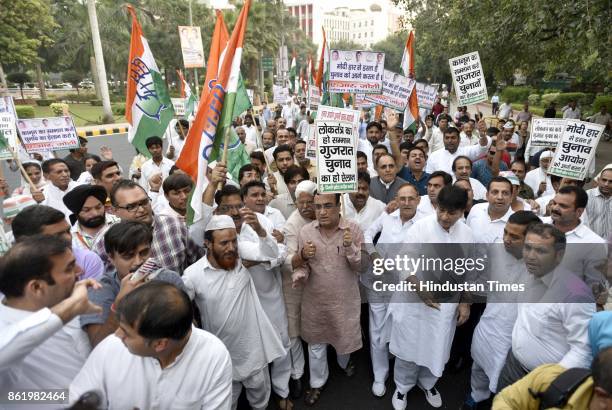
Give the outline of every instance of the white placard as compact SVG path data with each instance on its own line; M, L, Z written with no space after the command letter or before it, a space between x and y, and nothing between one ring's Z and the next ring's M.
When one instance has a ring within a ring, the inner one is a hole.
M533 118L531 122L530 141L530 145L533 147L539 147L543 148L546 147L553 148L557 147L559 141L563 133L565 125L565 119Z
M13 98L9 96L2 96L0 99L0 130L8 142L11 147L16 151L18 144L16 129L16 113ZM14 158L8 149L0 149L0 160L10 159Z
M17 125L25 148L28 153L37 152L46 152L60 150L77 148L80 146L76 130L71 117L69 116L61 117L36 118L32 119L17 119Z
M469 105L488 100L484 74L478 52L473 52L464 55L449 59L450 69L457 97L457 102L459 106Z
M358 139L359 111L325 106L320 106L315 123L316 147L318 178L318 192L325 193L357 192L357 167L356 150Z
M430 110L432 109L434 104L437 97L437 91L436 87L423 83L416 82L416 86L417 98L419 107L424 108Z
M331 93L350 93L381 94L383 86L384 65L385 53L363 51L359 50L353 51L331 50L330 73L328 84L328 91Z
M316 129L314 123L308 127L308 133L306 141L306 157L312 160L312 161L316 161L316 152L317 148L316 135Z
M174 107L174 115L179 117L183 117L185 115L186 105L186 99L184 98L171 98L172 103Z
M415 81L414 80L394 72L388 70L384 70L383 89L381 94L365 94L365 99L374 103L400 111L405 111L409 98L415 85Z
M355 106L360 109L368 109L372 108L376 106L376 104L371 101L367 100L365 94L355 94Z
M308 96L309 100L308 100L310 107L311 110L316 110L320 104L321 100L321 92L318 87L314 84L310 84L309 89L309 94Z
M205 67L203 45L199 26L178 26L182 54L185 68L200 68Z
M605 127L604 125L569 119L567 118L562 135L547 173L559 176L578 180L582 180L586 177L591 160L593 160L599 140Z
M281 86L274 85L273 88L273 102L277 104L286 104L288 99L289 99L290 95L289 89Z

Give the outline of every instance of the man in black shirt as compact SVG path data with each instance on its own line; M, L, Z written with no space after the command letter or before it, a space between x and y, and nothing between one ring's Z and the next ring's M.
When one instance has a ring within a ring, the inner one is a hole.
M544 114L544 118L555 118L556 116L555 102L551 102L549 106L545 111Z
M63 159L66 163L70 171L70 176L72 180L77 180L81 174L81 173L85 171L85 161L87 153L87 139L79 136L80 147L75 149L70 149L70 153Z

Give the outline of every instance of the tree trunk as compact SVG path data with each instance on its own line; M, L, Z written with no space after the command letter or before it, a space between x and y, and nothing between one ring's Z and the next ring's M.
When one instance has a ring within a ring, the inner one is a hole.
M95 5L95 0L87 0L88 12L92 34L92 39L94 48L96 72L99 81L97 82L101 97L103 106L103 122L108 123L114 122L110 101L103 54Z
M8 86L4 72L2 64L0 62L0 95L8 95Z
M78 85L75 86L77 92L77 96L80 96L79 89Z
M101 100L101 96L99 84L99 79L96 66L96 60L94 56L90 56L90 68L92 75L92 79L94 84L94 88L96 96L96 98Z
M37 80L39 88L40 96L41 99L47 99L46 87L45 86L42 69L40 62L36 63L36 70Z
M22 100L25 100L23 92L23 83L20 83L19 85L21 97Z

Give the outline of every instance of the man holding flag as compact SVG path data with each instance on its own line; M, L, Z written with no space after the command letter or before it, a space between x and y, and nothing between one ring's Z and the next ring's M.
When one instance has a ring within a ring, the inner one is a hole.
M403 130L410 129L415 133L416 133L419 123L419 113L416 87L414 87L409 98L408 106L406 108L404 115ZM402 58L401 65L402 72L405 76L410 78L415 79L415 71L414 64L415 66L414 51L414 32L411 31L407 40Z

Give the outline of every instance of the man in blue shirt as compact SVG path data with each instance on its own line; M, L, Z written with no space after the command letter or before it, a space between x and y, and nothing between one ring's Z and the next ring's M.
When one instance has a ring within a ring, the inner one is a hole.
M486 157L475 162L474 161L471 177L477 179L486 187L494 176L499 175L499 172L508 170L507 165L501 160L503 152L505 149L505 141L500 138L497 142L489 147Z
M404 180L411 183L417 187L420 196L427 194L427 184L430 174L424 171L424 169L426 162L426 157L425 153L421 148L413 147L408 151L408 165L401 168L397 175Z

